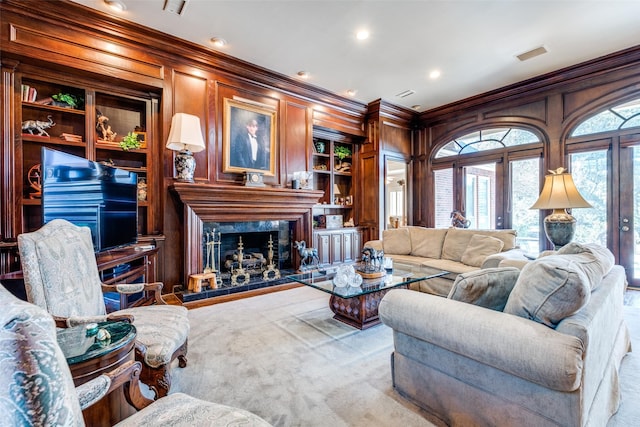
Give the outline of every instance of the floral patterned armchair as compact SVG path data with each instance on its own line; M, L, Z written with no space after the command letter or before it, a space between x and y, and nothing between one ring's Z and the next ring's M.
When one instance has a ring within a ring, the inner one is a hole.
M18 235L18 243L27 297L30 302L44 309L54 316L59 327L71 326L76 324L128 318L137 328L136 349L136 360L142 362L143 369L139 379L152 389L157 397L167 396L171 385L170 364L177 357L181 368L186 366L187 341L189 326L186 307L166 305L161 296L162 283L117 285L105 285L101 282L92 243L90 228L80 227L61 219L51 221L35 232ZM107 314L102 292L114 292L135 293L143 290L155 292L156 305L130 308Z
M0 285L0 302L3 308L0 314L0 412L2 416L0 425L15 426L85 426L81 410L90 406L118 387L125 385L125 396L130 404L140 411L120 422L116 426L232 426L265 427L270 425L258 416L247 411L194 398L182 393L175 393L154 401L148 399L141 394L138 385L138 378L141 368L141 362L129 361L113 372L102 375L76 388L68 365L56 338L55 322L52 316L39 307L18 299Z

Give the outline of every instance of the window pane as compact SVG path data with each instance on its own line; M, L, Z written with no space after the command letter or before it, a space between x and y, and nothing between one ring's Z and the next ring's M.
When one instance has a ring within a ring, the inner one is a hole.
M624 120L620 117L608 110L598 114L583 122L574 130L571 136L579 136L618 129Z
M594 208L587 208L573 209L571 213L577 220L577 228L574 241L587 243L594 242L607 246L607 189L608 175L606 150L599 150L590 152L570 154L571 174L579 192Z
M511 207L511 214L512 228L517 231L516 243L527 253L535 254L539 253L541 232L539 219L540 215L538 210L530 208L538 198L540 177L539 168L540 158L520 160L510 162L511 174L511 185L510 189Z
M506 136L502 141L505 146L514 146L532 143L540 142L540 138L532 132L526 130L515 128L513 128Z
M495 163L479 165L465 167L465 179L466 187L464 216L471 222L470 228L483 229L495 228L494 214L495 194Z
M540 142L540 138L536 135L528 130L515 128L494 128L485 130L469 133L450 142L436 152L435 158L439 158L461 154L467 154L477 152L504 148L506 146L513 146Z
M451 224L451 220L450 216L453 209L453 169L450 168L434 171L435 197L435 228L448 228Z

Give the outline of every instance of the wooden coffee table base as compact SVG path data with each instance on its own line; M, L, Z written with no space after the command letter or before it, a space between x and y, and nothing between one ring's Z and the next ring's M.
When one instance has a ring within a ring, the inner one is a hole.
M334 313L334 319L342 322L362 330L379 324L378 307L383 296L389 291L396 289L408 289L408 284L391 289L387 289L349 298L344 298L332 295L329 304L331 309Z

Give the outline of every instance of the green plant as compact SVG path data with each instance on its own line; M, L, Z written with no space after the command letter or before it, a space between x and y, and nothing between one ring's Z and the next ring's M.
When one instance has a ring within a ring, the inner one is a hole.
M350 148L346 146L338 145L337 144L334 148L334 153L339 159L341 161L345 158L351 156L352 153Z
M125 151L127 151L131 149L137 149L141 147L141 143L138 139L137 135L136 135L131 132L129 132L123 139L119 144L121 148Z
M52 95L52 99L53 99L58 102L64 103L68 105L72 108L79 108L80 104L82 101L81 97L80 99L74 95L66 93L57 93L59 94Z

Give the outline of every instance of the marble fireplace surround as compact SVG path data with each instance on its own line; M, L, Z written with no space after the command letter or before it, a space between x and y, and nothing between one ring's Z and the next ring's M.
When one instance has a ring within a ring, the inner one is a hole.
M295 190L287 188L264 187L226 186L181 182L175 182L169 189L179 197L183 205L183 234L184 238L183 275L183 283L187 283L189 275L202 272L204 264L202 249L204 222L228 222L274 220L285 220L293 223L292 228L294 239L312 242L312 207L317 204L324 193L320 191L310 190ZM293 252L292 263L297 266L300 261L297 251Z

